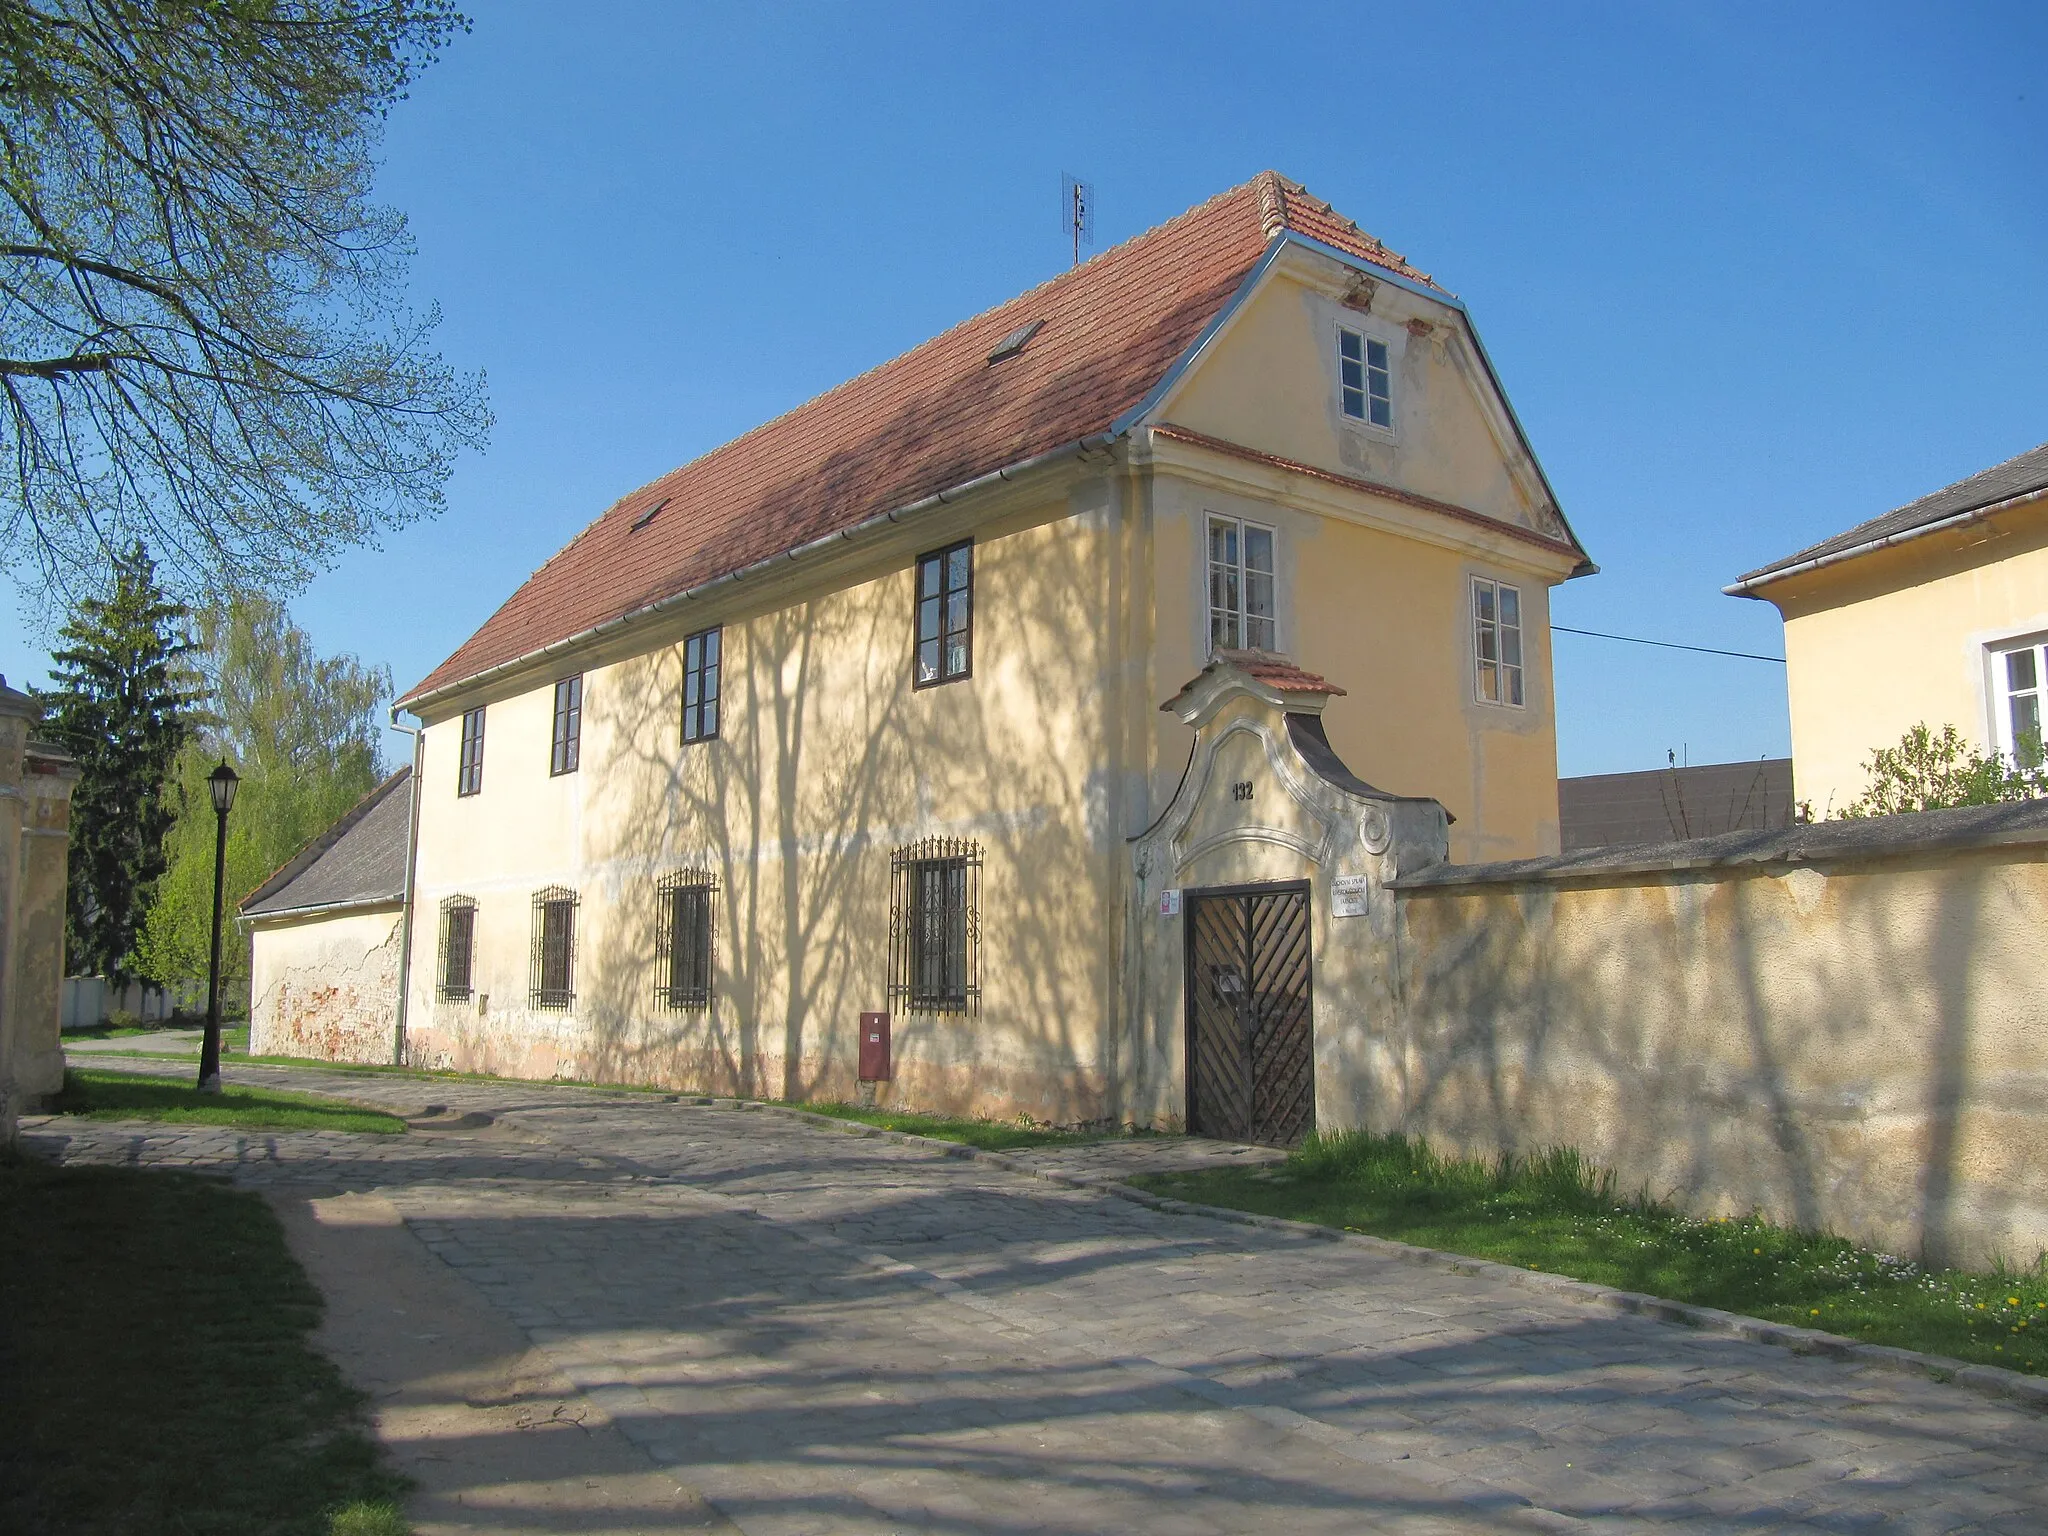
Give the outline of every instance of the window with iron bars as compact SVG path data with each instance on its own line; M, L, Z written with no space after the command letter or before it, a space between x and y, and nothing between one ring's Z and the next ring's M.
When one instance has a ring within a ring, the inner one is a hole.
M978 1014L981 998L979 974L982 850L978 844L962 839L933 837L892 853L891 963L889 992L892 1005L909 1014Z
M715 969L715 899L718 889L716 876L704 870L685 870L664 875L658 883L656 1002L671 1010L703 1011L711 1007Z
M446 898L440 905L440 977L438 990L441 1000L467 1000L472 996L476 906L474 898L459 895Z
M574 1003L575 926L579 898L574 891L555 886L536 893L533 904L533 930L530 981L530 1006L540 1009L566 1010Z

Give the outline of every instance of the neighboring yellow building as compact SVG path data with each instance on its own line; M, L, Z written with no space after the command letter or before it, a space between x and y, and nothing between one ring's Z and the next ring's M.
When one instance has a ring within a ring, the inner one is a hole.
M1556 851L1558 814L1548 589L1589 570L1459 301L1302 189L1269 172L834 390L622 499L542 567L460 650L399 702L420 720L411 951L399 1050L412 1062L540 1076L573 1075L791 1098L850 1093L857 1076L891 1078L897 1101L1059 1120L1179 1120L1180 1091L1131 1065L1171 1057L1132 925L1142 914L1131 846L1174 802L1193 749L1190 721L1160 707L1221 651L1284 655L1335 679L1306 742L1393 796L1432 796L1450 811L1453 855L1488 860ZM887 1044L888 1070L857 1057Z
M2038 751L2043 687L2048 687L2048 443L1740 578L1726 592L1770 601L1784 617L1795 792L1821 818L1857 799L1867 784L1866 765L1875 749L1895 745L1915 724L1952 725L1976 747L2025 758Z

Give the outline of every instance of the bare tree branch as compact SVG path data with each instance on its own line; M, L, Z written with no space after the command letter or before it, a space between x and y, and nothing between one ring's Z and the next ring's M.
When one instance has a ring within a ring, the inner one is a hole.
M457 455L484 443L491 423L480 377L455 374L428 345L436 315L410 313L402 298L409 245L403 217L371 200L373 163L385 112L465 20L439 0L0 0L0 464L0 558L27 590L57 597L96 584L111 555L142 539L161 553L163 578L188 593L251 586L287 591L348 547L437 509Z

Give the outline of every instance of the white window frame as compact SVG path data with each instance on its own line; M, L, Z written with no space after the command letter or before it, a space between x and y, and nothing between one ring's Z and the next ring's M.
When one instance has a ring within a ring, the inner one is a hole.
M1205 654L1213 655L1220 649L1281 650L1278 529L1270 525L1224 513L1205 510L1202 525L1201 551L1204 582ZM1248 566L1248 533L1264 534L1270 567L1261 572ZM1268 613L1251 615L1247 599L1252 577L1263 578L1268 594ZM1216 558L1215 533L1222 526L1234 531L1234 559L1221 561ZM1228 591L1235 594L1235 607L1218 608L1219 578L1228 578ZM1235 627L1236 645L1228 644L1218 633L1219 612ZM1253 624L1264 625L1263 634L1253 634Z
M2038 635L2017 642L2005 641L1988 647L1989 657L1994 739L2002 756L2017 766L2040 766L2038 754L2030 754L2031 761L2022 761L2013 706L2016 698L2032 699L2037 735L2048 712L2043 706L2048 699L2048 640ZM2012 675L2013 657L2029 656L2032 667L2032 687L2015 688Z
M1394 346L1391 340L1367 329L1339 324L1336 329L1338 415L1347 423L1391 435L1394 429L1395 409L1393 396ZM1346 343L1356 341L1359 355L1356 359L1347 355ZM1384 421L1375 416L1376 408L1384 411ZM1355 411L1350 408L1355 395L1359 409ZM1352 382L1351 368L1356 370L1356 382Z
M1526 611L1519 586L1488 577L1473 575L1469 586L1472 625L1473 697L1480 704L1519 709L1527 706ZM1487 690L1489 673L1495 682L1492 697ZM1514 608L1512 623L1507 619L1506 608Z

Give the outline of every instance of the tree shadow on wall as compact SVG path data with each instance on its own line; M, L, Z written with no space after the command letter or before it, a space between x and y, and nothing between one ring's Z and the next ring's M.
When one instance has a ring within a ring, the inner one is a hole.
M674 644L616 668L586 704L603 761L587 760L586 855L608 908L579 964L578 1009L591 1028L592 1076L796 1100L852 1093L859 1012L887 1008L892 850L938 832L983 845L980 1014L896 1018L897 1094L925 1107L1092 1121L1110 1112L1094 1025L1114 984L1108 933L1120 887L1105 824L1105 714L1085 706L1107 686L1101 618L1109 575L1088 538L1058 524L977 546L974 676L924 691L911 688L912 572L876 571L880 584L726 623L719 738L680 743L682 659ZM660 877L683 868L714 874L717 970L709 1009L673 1010L660 1001Z
M1471 1150L1574 1146L1623 1179L1700 1213L1762 1211L1775 1219L1947 1263L2032 1262L2035 1247L2002 1237L2039 1219L2029 1180L1970 1173L1985 1158L1986 1112L2008 1109L2048 1122L2038 1063L2013 1054L2009 1068L1986 1074L1984 1062L2026 1047L1981 1038L1985 999L2038 992L2009 935L2037 929L2040 917L1988 854L1934 859L1902 855L1828 879L1822 910L1801 916L1785 880L1753 871L1711 876L1678 872L1604 886L1507 886L1403 898L1402 962L1409 1015L1396 1078L1381 1100L1406 1129Z

